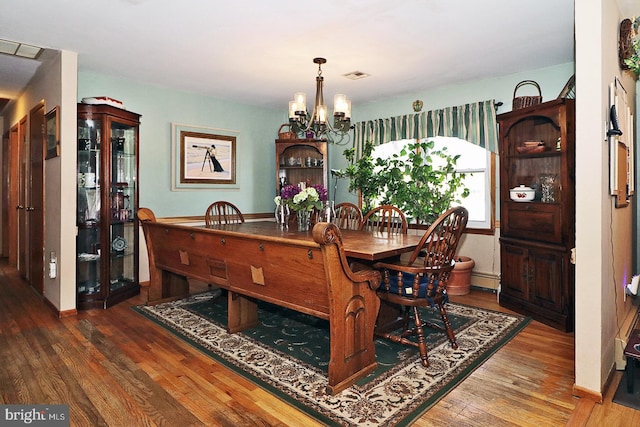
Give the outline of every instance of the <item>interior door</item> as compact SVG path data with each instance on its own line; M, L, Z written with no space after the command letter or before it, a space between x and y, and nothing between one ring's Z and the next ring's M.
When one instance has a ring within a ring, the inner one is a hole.
M19 123L19 132L18 130L19 145L18 149L19 153L18 181L17 199L18 203L16 206L17 211L18 227L16 231L18 238L18 247L17 268L23 278L27 278L28 274L27 265L28 237L27 232L27 219L26 208L27 202L26 198L27 178L28 178L27 171L27 147L28 143L27 134L27 119L25 116Z
M18 237L18 211L19 197L18 199L19 183L20 146L19 131L19 127L17 123L10 130L8 155L6 159L8 165L7 182L8 180L7 214L8 230L5 236L8 243L8 257L10 266L17 267Z
M46 131L45 130L45 116L44 103L41 103L30 112L29 128L30 140L30 154L29 175L27 215L28 219L29 251L29 280L32 287L41 294L44 292L44 214L43 210L44 202L44 152Z
M9 155L10 143L9 145L10 134L8 133L3 137L2 144L2 175L3 179L2 184L2 225L1 223L2 231L2 244L0 254L3 257L7 257L9 253L9 184Z

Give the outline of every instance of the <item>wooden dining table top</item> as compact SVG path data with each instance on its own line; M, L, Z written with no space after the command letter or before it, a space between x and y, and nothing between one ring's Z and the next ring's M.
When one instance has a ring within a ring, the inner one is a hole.
M421 236L406 234L390 234L386 232L377 232L340 229L345 254L349 257L369 261L375 261L413 251L420 242ZM223 233L259 235L267 238L288 239L313 242L312 231L303 232L298 231L296 227L282 228L273 221L252 221L239 224L214 224L201 227Z

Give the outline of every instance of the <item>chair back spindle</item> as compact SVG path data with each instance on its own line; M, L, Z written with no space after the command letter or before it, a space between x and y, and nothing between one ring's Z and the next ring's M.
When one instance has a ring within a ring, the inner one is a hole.
M334 223L339 229L354 230L359 230L363 219L362 212L358 206L349 202L343 202L335 205L335 212L336 216Z
M240 210L232 203L225 201L216 201L207 208L205 215L205 224L208 226L214 224L235 224L244 223L244 217Z
M391 234L406 234L408 229L408 224L405 215L398 207L391 205L381 205L368 212L364 217L359 229L374 232L387 232Z

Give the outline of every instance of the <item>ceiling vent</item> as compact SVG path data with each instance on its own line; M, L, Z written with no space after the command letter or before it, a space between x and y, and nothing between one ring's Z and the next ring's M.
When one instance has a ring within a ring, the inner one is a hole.
M345 77L352 80L357 80L365 78L370 76L369 74L359 71L355 71L342 75Z
M39 47L16 42L5 40L0 39L0 53L26 58L33 59L37 59L40 54L41 54L43 49Z

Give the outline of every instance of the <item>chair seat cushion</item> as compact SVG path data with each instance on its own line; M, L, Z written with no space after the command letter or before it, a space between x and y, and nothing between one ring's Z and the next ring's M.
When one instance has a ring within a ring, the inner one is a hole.
M434 304L433 297L436 297L436 289L434 289L427 294L428 276L420 276L420 282L418 296L416 297L413 292L413 283L415 275L406 273L404 273L402 279L402 285L400 290L398 284L399 283L397 275L393 274L390 274L389 294L400 295L407 298L420 298L426 299L432 307ZM445 302L448 302L448 297L446 294L446 290L443 290ZM437 278L434 282L434 287L437 289L438 281ZM386 291L384 285L379 289L382 291Z

